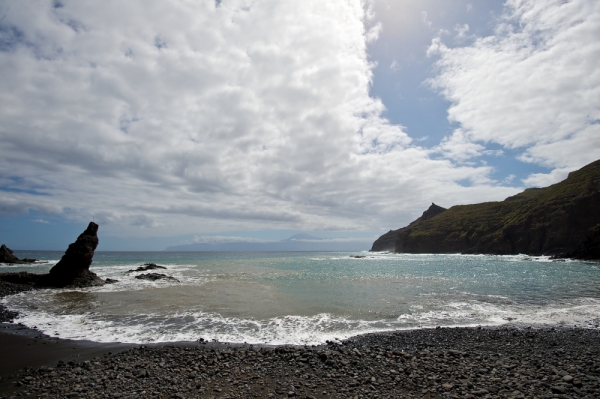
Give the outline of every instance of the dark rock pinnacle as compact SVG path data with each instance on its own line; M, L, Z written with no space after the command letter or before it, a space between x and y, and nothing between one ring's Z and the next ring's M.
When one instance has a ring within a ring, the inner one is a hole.
M86 230L79 236L75 242L70 245L61 259L50 271L48 278L49 285L60 287L75 287L96 286L103 285L104 281L98 277L95 273L89 271L94 253L99 241L97 236L98 226L95 222L90 222Z

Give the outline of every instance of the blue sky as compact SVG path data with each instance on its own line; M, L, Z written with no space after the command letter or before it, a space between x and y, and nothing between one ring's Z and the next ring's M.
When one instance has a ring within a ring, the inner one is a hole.
M564 179L568 172L600 158L600 47L600 4L594 0L424 1L387 0L277 1L226 0L105 2L94 4L65 0L49 1L0 3L0 100L0 241L14 249L65 249L93 218L100 226L100 250L162 250L168 246L192 243L283 239L303 231L320 237L353 239L364 250L380 233L409 224L433 202L445 206L503 199L527 187L548 185Z

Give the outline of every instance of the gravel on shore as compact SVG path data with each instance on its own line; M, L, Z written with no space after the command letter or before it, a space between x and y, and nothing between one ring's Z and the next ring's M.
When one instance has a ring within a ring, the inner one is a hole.
M92 398L403 398L600 398L600 331L594 329L546 328L502 328L443 328L363 335L344 341L316 347L260 347L205 343L167 346L142 346L82 362L59 362L56 366L22 370L13 376L1 376L11 381L15 390L9 394L49 398L85 397Z
M9 375L0 375L0 398L22 396L51 398L326 398L600 398L600 330L579 328L521 328L510 326L491 328L438 328L362 335L347 340L311 347L234 345L202 342L167 345L142 345L117 353L105 354L82 362L73 360L36 368L21 369Z

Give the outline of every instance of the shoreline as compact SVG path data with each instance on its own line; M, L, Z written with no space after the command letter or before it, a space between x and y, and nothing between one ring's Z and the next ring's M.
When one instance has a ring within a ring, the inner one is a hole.
M394 398L399 397L432 398L528 398L532 397L597 398L600 394L600 330L575 327L446 327L364 334L343 341L316 346L277 346L204 342L170 342L141 345L68 340L46 336L36 330L10 323L0 323L0 356L5 360L0 367L0 398L28 394L53 398L76 397L245 398L249 397L282 398Z
M321 399L330 398L424 398L431 399L454 398L600 398L600 328L532 326L510 324L482 327L443 327L401 330L357 335L344 340L313 346L272 345L198 341L143 344L98 342L66 339L46 335L36 329L9 321L17 315L0 305L0 394L0 398L22 396L53 398L75 397L98 398L111 397L130 398L291 398ZM0 282L0 297L32 289L26 285Z

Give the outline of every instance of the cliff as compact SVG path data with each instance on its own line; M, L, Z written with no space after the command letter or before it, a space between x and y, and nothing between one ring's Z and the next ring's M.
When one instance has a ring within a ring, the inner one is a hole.
M469 205L454 206L446 210L433 204L420 218L405 227L385 234L372 245L372 251L389 251L403 253L458 253L501 254L562 255L569 254L577 257L577 253L585 254L589 258L593 258L592 251L585 249L597 242L597 233L594 229L600 222L600 159L570 174L566 180L545 188L530 188L521 193L499 202L491 202Z

